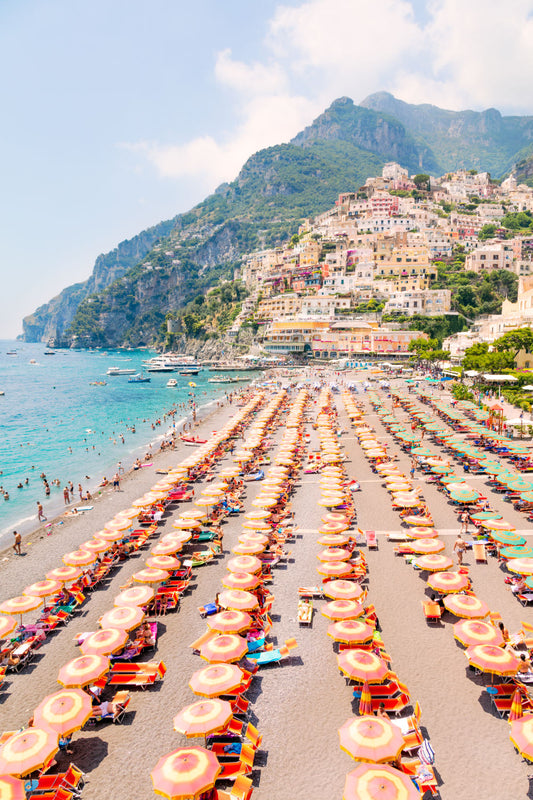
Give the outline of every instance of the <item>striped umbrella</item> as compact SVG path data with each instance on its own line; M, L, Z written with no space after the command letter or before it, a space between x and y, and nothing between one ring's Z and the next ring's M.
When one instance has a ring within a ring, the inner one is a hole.
M267 545L269 541L267 536L259 532L247 531L238 537L239 542L243 544L247 544L251 543L261 545Z
M180 560L171 555L151 555L146 561L147 567L157 570L171 571L179 569L181 564Z
M210 629L222 633L239 633L249 628L252 623L252 619L250 615L243 611L231 610L227 610L216 614L207 618L207 624Z
M142 606L150 602L154 598L155 594L154 590L148 586L135 586L124 590L115 597L114 602L114 606Z
M406 533L410 538L417 539L433 539L438 537L438 531L434 529L426 527L412 527L407 529Z
M208 661L215 663L225 663L237 661L244 656L248 649L247 641L242 637L235 634L221 634L210 639L200 646L200 653L201 657Z
M213 787L221 768L217 758L211 751L200 747L191 747L178 749L162 757L152 771L151 776L155 793L174 800L181 800L185 798L193 798L204 793Z
M405 745L404 738L399 727L395 725L387 718L364 715L350 719L339 729L340 747L356 760L377 763L395 760Z
M50 596L59 593L63 587L63 585L60 581L48 579L34 583L23 590L23 594L26 595L42 598Z
M163 556L173 555L181 550L183 545L181 540L170 533L171 538L169 538L165 541L161 541L152 548L150 556Z
M474 595L457 594L445 597L443 601L446 608L456 616L471 619L477 619L486 617L490 611L489 606Z
M229 694L233 692L241 686L243 680L244 674L240 668L233 664L217 663L206 667L193 673L189 685L192 691L198 695L208 697L213 697L224 694Z
M521 687L517 686L513 694L512 698L511 707L508 719L510 723L523 717L522 692Z
M515 546L509 546L500 550L500 556L507 559L533 558L533 547Z
M317 554L317 558L322 562L345 561L352 557L352 551L344 548L329 547Z
M17 621L12 617L8 616L0 617L0 640L4 638L10 634L17 626ZM1 799L1 793L0 796Z
M529 761L533 761L533 714L529 713L511 722L510 739L523 757Z
M229 572L222 579L222 585L228 589L233 589L252 590L261 584L261 580L257 575L253 575L247 572Z
M63 689L48 696L36 707L34 714L34 721L36 726L52 730L57 734L65 737L82 727L91 715L92 711L90 695L81 689L71 688Z
M247 611L255 609L258 605L258 600L251 592L238 589L227 589L219 594L218 603L224 608Z
M510 532L516 530L515 526L502 519L488 519L484 520L480 520L481 526L488 530L495 531L503 531Z
M149 567L132 574L133 580L140 583L144 583L148 584L153 583L160 583L168 579L168 573L166 570L150 568Z
M471 619L464 619L454 624L453 629L455 638L467 647L479 644L487 644L499 646L504 644L503 637L499 629L495 628L492 624L479 620Z
M81 549L96 553L100 553L104 552L110 548L110 543L104 539L98 538L93 538L82 543Z
M83 687L92 683L100 678L108 672L110 667L110 661L106 656L100 655L90 655L88 656L80 656L66 663L60 670L58 676L58 682L67 687Z
M428 579L427 583L430 588L435 590L444 594L453 593L463 591L469 586L469 581L467 576L461 573L444 571L432 574Z
M264 551L267 545L256 543L250 542L246 543L240 542L239 544L232 548L232 552L238 555L258 555Z
M238 572L259 573L262 568L262 562L257 557L249 555L249 556L244 555L242 556L237 556L229 560L227 564L227 569L231 572Z
M63 566L50 570L46 575L46 579L58 580L64 583L70 582L78 579L83 573L79 567L71 566Z
M49 764L58 750L58 734L51 730L36 727L32 727L15 733L7 739L0 750L0 775L10 775L18 777L22 777Z
M349 649L337 655L337 662L340 670L348 677L353 680L361 682L367 681L370 683L380 683L387 677L389 670L385 661L373 653L358 649Z
M347 774L343 795L343 800L420 800L420 793L416 788L408 775L388 765L382 764L362 764L354 770Z
M468 647L465 653L471 665L484 672L505 676L506 675L511 676L517 673L520 663L514 655L501 647L481 644Z
M425 538L421 539L417 539L409 544L411 548L415 553L426 554L439 553L445 550L445 544L441 540L433 538Z
M0 777L0 800L26 800L25 782L13 776L5 775Z
M334 600L325 604L321 611L322 615L334 621L352 619L356 618L362 615L364 611L363 605L352 600L344 599L340 599Z
M358 712L361 716L366 715L372 714L372 697L369 685L366 680L363 684L359 701Z
M368 624L360 620L354 619L348 619L332 623L328 628L327 635L336 641L352 644L361 644L370 641L374 635L374 628Z
M334 599L353 600L357 600L363 596L364 591L360 585L356 582L339 579L327 582L324 586L323 593L328 597Z
M86 566L94 563L97 559L97 554L86 550L81 549L65 554L62 558L63 562L68 566Z
M102 629L111 628L118 628L125 631L131 630L138 626L143 621L145 614L141 607L132 605L126 606L117 606L108 611L100 618L99 623Z
M493 520L502 519L502 515L495 511L483 511L481 512L477 512L469 515L472 520L476 522L480 522L484 520L488 520L495 519Z
M452 559L446 556L439 554L430 554L419 557L414 563L421 570L433 572L449 570L453 565Z
M351 564L341 561L337 562L323 562L316 568L318 573L324 576L338 578L349 576L353 571L353 567Z
M216 698L198 701L182 709L175 717L173 723L174 729L187 737L207 736L226 727L233 716L233 712L230 702Z
M128 634L126 630L118 628L108 628L92 632L82 643L80 648L83 655L109 655L122 649L128 640Z
M507 569L513 572L516 572L523 575L533 575L533 558L521 558L511 559L507 561Z
M503 532L490 532L490 535L493 540L501 544L508 545L514 545L521 546L526 544L526 540L522 537L515 533L502 531Z
M318 544L322 545L326 547L341 547L347 544L350 540L349 535L343 534L338 534L333 533L329 534L324 534L317 540Z
M20 614L20 623L22 626L22 614L31 612L40 607L42 603L42 599L34 596L26 595L11 598L0 604L0 612L4 614Z

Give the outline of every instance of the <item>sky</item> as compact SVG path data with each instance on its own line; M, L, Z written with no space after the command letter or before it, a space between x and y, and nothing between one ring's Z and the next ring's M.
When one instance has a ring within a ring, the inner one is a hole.
M533 114L533 0L382 0L372 3L362 0L195 0L0 0L0 262L0 338L13 338L22 332L22 318L69 285L89 278L96 257L147 227L191 208L224 181L233 179L246 159L259 149L289 140L340 96L347 95L357 103L373 92L385 90L410 103L426 102L456 110L495 107L505 114Z

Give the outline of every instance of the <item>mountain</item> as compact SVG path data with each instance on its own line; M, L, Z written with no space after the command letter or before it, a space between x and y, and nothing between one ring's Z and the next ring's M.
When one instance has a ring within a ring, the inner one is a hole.
M231 277L245 254L259 248L275 246L297 231L300 220L331 208L339 193L356 190L369 176L379 174L384 163L393 159L411 171L437 175L463 167L491 172L500 177L520 160L527 181L533 172L529 157L533 151L533 117L503 117L497 110L453 112L430 105L410 105L383 91L366 98L359 106L346 96L338 99L289 143L262 150L248 159L234 182L224 184L192 210L147 230L97 260L91 277L86 282L69 287L23 321L26 341L46 340L51 336L79 345L136 345L155 341L168 312L182 307L222 277Z

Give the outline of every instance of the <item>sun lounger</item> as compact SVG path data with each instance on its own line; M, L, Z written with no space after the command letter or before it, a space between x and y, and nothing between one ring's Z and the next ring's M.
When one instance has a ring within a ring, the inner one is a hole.
M440 621L442 614L442 610L439 604L435 602L431 601L422 601L423 608L425 617L428 623L437 623Z
M287 658L290 654L289 648L285 647L277 648L268 651L258 651L246 654L248 658L255 661L258 667L281 662L282 658Z
M117 662L112 667L109 680L109 685L118 685L139 686L144 689L146 686L154 684L157 680L161 680L164 676L166 671L166 665L161 661L159 662L141 662L137 663Z
M427 764L422 764L419 758L408 760L403 760L400 767L402 771L411 776L418 787L420 792L423 796L428 790L434 796L438 795L437 783L433 767Z
M477 563L487 563L487 557L486 550L484 542L473 542L472 548L475 559Z
M105 714L101 713L98 707L93 715L89 719L87 724L92 724L103 721L109 721L115 724L120 724L123 720L127 709L131 700L131 694L125 690L117 691L109 703L108 710Z
M300 598L298 602L298 607L297 616L299 625L306 625L310 626L312 624L313 610L313 603L311 599L307 598Z
M239 775L236 779L230 793L219 789L215 789L215 795L214 800L250 800L253 792L253 785L251 779L243 775Z
M75 796L74 791L64 787L60 786L55 789L42 792L37 795L40 800L72 800ZM28 781L26 785L30 787L30 791L34 791L32 789L33 781Z
M518 593L515 595L524 607L528 605L529 603L533 602L533 592L522 592Z
M365 533L366 544L369 549L378 549L378 544L376 532L372 530L366 530Z

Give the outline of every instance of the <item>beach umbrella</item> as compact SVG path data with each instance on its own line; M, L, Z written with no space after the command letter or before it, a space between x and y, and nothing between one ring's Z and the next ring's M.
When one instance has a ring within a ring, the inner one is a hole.
M244 656L248 649L247 641L242 637L235 634L221 634L210 639L200 646L200 653L201 657L208 661L216 663L221 661L226 663L237 661Z
M224 694L230 694L240 687L242 683L244 675L241 669L234 664L218 663L206 667L193 673L189 683L191 690L198 695L208 697L214 697Z
M322 507L334 507L342 505L345 501L345 497L341 494L328 496L323 494L316 503Z
M472 503L477 501L481 494L472 489L459 491L457 488L449 493L449 497L456 502L461 503Z
M110 542L100 538L96 539L94 538L85 542L81 545L81 549L88 550L89 552L100 553L104 552L110 548Z
M523 501L529 503L533 503L533 491L528 491L524 492L520 492L521 497L519 498Z
M358 712L361 716L366 715L372 714L372 697L370 689L368 682L365 681L363 685L361 690L361 694L359 699Z
M433 527L433 521L431 517L423 516L421 515L405 516L403 520L407 525L415 527Z
M492 540L505 545L522 546L526 544L526 540L522 537L516 533L512 532L507 532L504 531L500 532L490 532L490 536Z
M76 580L83 574L82 570L80 568L72 566L61 566L53 569L46 574L46 578L52 580L58 580L64 583Z
M323 592L329 598L343 600L357 600L363 596L364 591L360 585L356 582L339 579L325 582Z
M457 616L472 619L478 619L486 617L490 611L489 606L474 595L466 594L458 594L445 597L443 601L446 608L452 613Z
M266 548L266 544L262 544L250 542L246 543L240 542L231 551L237 555L257 555L263 552Z
M260 572L262 568L262 562L257 557L249 555L245 555L241 556L237 556L229 560L226 566L230 572L246 572L254 574Z
M216 614L207 618L207 624L210 629L222 633L239 633L249 628L252 623L252 618L246 612L234 610L227 610Z
M465 480L462 478L452 473L439 478L440 483L444 486L452 486L456 485L460 487L465 484Z
M178 540L172 541L168 540L164 542L160 542L153 547L150 555L153 556L172 555L178 552L182 549L182 542Z
M375 763L394 761L398 756L405 745L404 738L399 727L386 718L369 715L363 715L348 720L339 730L340 745L341 749L357 760Z
M503 676L515 675L518 670L520 662L511 652L500 647L492 645L479 644L468 647L465 653L471 665L482 671Z
M104 530L99 533L99 538L107 542L108 544L120 541L125 537L124 531L116 529L111 529L107 530Z
M73 688L60 690L46 697L37 707L34 712L34 723L37 728L49 729L61 736L66 737L82 727L92 714L91 697L84 690Z
M104 531L113 531L115 530L124 532L122 531L128 530L131 526L131 521L126 518L120 518L116 519L113 519L104 525ZM164 497L167 493L163 493L162 496Z
M238 537L239 542L243 544L247 544L251 543L263 545L267 545L269 541L268 537L258 532L253 531L251 532L246 532L242 534Z
M480 512L477 512L470 514L471 521L480 522L484 520L498 519L502 519L502 515L495 511L484 511Z
M337 663L340 670L349 678L359 682L380 683L387 677L389 670L386 662L374 653L356 648L351 648L337 655Z
M516 477L514 480L506 482L507 488L512 491L517 492L529 492L533 490L533 482L524 478Z
M178 531L180 530L176 530L164 535L161 539L160 544L175 543L179 543L182 545L190 541L192 537L192 533L187 530Z
M117 606L108 611L100 618L99 623L102 629L111 628L118 628L125 631L131 630L138 626L143 621L145 614L141 607L132 605Z
M327 635L331 637L333 640L349 644L361 644L370 641L374 635L374 628L368 624L360 620L354 619L347 619L331 623L327 630Z
M252 575L251 573L243 572L233 572L225 575L222 579L222 584L226 589L253 590L261 583L261 579L256 575Z
M252 502L251 505L255 507L262 508L270 508L276 505L278 501L272 497L267 497L258 495Z
M201 700L185 707L174 717L173 728L187 737L207 736L226 727L233 716L233 712L230 702L216 698Z
M511 723L516 720L521 718L523 715L522 694L523 690L521 686L517 686L513 694L511 703L511 707L509 715L508 720Z
M420 505L421 501L420 497L416 496L409 496L393 495L393 505L402 508L414 508Z
M344 548L333 547L329 547L317 554L317 558L322 562L345 561L352 557L352 551Z
M533 558L533 547L515 546L509 546L500 550L500 556L507 559Z
M200 521L205 520L206 516L204 512L199 509L190 509L180 512L180 519L187 519L191 520Z
M328 547L341 547L344 545L349 543L350 539L350 535L338 534L324 534L316 541L321 545Z
M502 472L506 470L506 467L499 462L494 460L486 459L480 459L479 464L487 474L497 474Z
M31 727L13 734L4 743L0 750L0 775L22 777L38 769L48 766L59 749L58 742L58 734L51 730L35 727Z
M193 530L201 530L201 525L200 521L196 519L185 518L179 517L176 521L172 523L172 527L178 531ZM192 537L189 533L189 539ZM188 539L184 540L188 542Z
M496 646L501 646L504 644L503 637L499 629L495 627L491 624L480 620L472 619L463 619L453 625L454 637L467 647L479 644L488 644Z
M426 554L439 553L445 550L445 544L438 539L432 538L420 538L410 543L410 547L415 553Z
M146 559L146 563L147 567L158 570L171 571L179 569L181 565L180 560L171 555L152 555Z
M459 592L468 588L469 582L467 575L457 572L442 571L432 574L428 579L427 583L430 588L435 590L444 594Z
M12 617L8 616L0 617L0 640L6 637L16 628L18 624L16 620Z
M265 511L258 509L250 511L244 514L244 518L248 520L256 520L254 521L267 519L270 515L269 511Z
M110 661L106 656L100 655L87 655L78 657L66 663L60 670L58 676L58 682L67 687L78 687L80 688L93 683L97 680L105 675L110 669Z
M533 575L533 558L526 557L522 558L511 559L507 561L507 569L514 572L524 575Z
M151 583L160 583L168 579L168 573L166 570L150 568L149 567L132 574L132 579L137 582L150 584Z
M341 523L340 521L334 522L326 522L322 524L318 530L318 534L340 534L348 528L350 524L346 518Z
M219 594L218 603L224 608L247 611L255 609L259 605L256 597L248 591L237 589L227 589Z
M151 777L155 793L174 800L181 800L185 798L193 798L204 793L213 787L221 768L217 758L212 752L201 747L190 747L176 750L162 757L151 772Z
M22 595L7 600L0 604L0 612L4 614L16 614L20 615L20 623L22 626L22 615L35 610L40 607L42 603L42 599L34 596L26 595Z
M26 800L25 782L18 778L8 775L0 776L0 796L1 800Z
M339 578L349 576L353 571L353 565L343 561L334 562L322 562L316 568L318 573L326 577L330 577Z
M107 628L91 633L82 643L80 647L81 652L85 655L109 655L123 648L128 640L128 634L126 630L116 627L112 628Z
M452 559L447 556L439 554L431 554L422 556L415 560L415 566L421 570L433 572L449 570L453 565Z
M438 532L433 529L425 527L411 527L405 532L409 537L415 539L434 539L438 537Z
M481 526L486 529L492 531L500 531L511 532L516 530L515 526L502 519L490 519L486 520L481 520Z
M63 562L68 566L76 566L80 567L89 565L93 563L97 560L97 554L86 550L79 549L66 554L62 558Z
M522 757L529 761L533 761L533 714L528 713L511 722L510 738Z
M154 598L155 594L153 589L146 585L147 586L134 586L124 590L115 597L114 602L114 606L142 606L147 604Z
M248 532L268 532L272 531L272 524L259 520L247 520L242 525L243 529Z
M23 594L26 595L42 598L50 596L58 593L62 590L63 586L61 581L49 579L45 579L45 580L37 582L27 587L23 590Z

